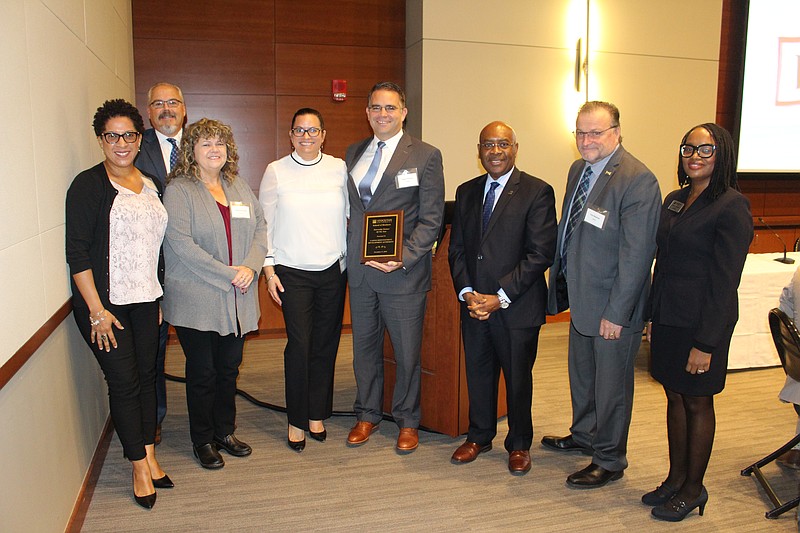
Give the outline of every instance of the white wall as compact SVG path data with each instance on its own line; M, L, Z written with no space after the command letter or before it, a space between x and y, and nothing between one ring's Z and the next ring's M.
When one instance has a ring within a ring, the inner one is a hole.
M585 95L574 90L575 43L585 25L585 0L507 0L499 5L475 0L407 0L407 80L422 83L409 96L409 130L443 150L447 199L453 199L457 185L483 172L475 150L481 128L492 120L505 120L517 130L519 144L518 167L554 185L560 211L569 164L578 157L572 134L576 113ZM676 188L677 145L686 129L700 122L715 121L717 78L722 0L675 0L665 3L636 0L591 0L589 98L612 101L620 108L624 146L652 169L659 179L663 195Z
M4 0L0 5L0 32L3 44L0 66L4 81L0 87L0 121L6 133L0 145L0 322L0 365L2 365L70 298L68 275L64 257L64 200L67 187L78 172L100 161L102 156L90 125L95 110L106 98L134 98L131 15L130 0ZM0 531L52 531L64 529L108 412L103 379L88 348L80 340L70 316L0 392L0 424L5 438L0 439L0 470L6 474L6 489L0 499Z

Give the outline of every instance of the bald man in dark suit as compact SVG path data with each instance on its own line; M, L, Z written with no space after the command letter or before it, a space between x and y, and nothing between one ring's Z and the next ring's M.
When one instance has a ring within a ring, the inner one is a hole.
M556 225L554 191L549 184L514 167L518 146L515 131L504 122L492 122L481 131L478 152L486 173L458 187L449 250L449 258L454 286L461 302L461 323L464 342L469 403L469 430L466 441L452 454L453 463L470 463L481 453L490 450L496 433L499 373L502 368L506 384L509 431L505 439L505 448L509 454L508 469L513 474L522 475L531 469L530 450L533 434L531 413L532 393L532 368L536 358L540 326L544 324L547 290L544 273L552 264L555 251Z

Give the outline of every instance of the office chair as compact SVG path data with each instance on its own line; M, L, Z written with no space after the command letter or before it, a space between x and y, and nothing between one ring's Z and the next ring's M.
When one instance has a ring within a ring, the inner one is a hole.
M770 330L785 373L797 381L800 381L800 335L793 321L779 308L773 308L768 315ZM800 442L800 433L778 449L741 471L741 476L749 476L752 472L773 504L773 508L765 513L766 518L776 518L787 511L797 507L800 502L800 496L784 503L780 500L760 469L770 463L791 449ZM795 404L795 409L800 416L800 407Z

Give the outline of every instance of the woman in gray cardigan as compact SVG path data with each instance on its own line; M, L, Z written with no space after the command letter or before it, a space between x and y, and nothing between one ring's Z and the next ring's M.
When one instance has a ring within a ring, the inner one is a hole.
M182 139L180 161L169 177L163 202L169 214L164 251L166 267L163 317L174 326L186 358L186 386L191 438L194 454L204 468L221 468L225 464L217 449L223 449L233 456L245 456L251 453L251 447L234 437L236 383L246 333L256 330L260 313L256 285L251 285L263 263L267 247L267 229L261 206L247 183L238 176L238 155L230 126L205 118L187 127Z

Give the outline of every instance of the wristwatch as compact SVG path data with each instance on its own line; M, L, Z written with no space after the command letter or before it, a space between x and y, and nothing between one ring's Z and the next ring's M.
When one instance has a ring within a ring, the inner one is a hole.
M501 295L498 294L499 303L501 309L507 309L511 302Z

